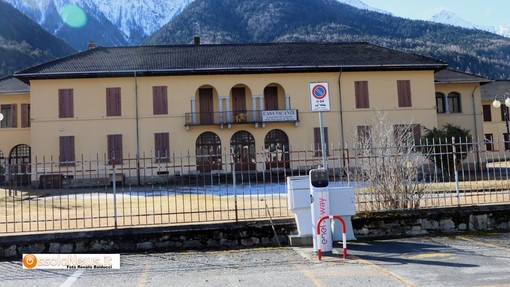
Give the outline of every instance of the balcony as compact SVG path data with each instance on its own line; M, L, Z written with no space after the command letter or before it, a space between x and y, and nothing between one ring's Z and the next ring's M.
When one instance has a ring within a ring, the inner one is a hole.
M298 110L251 110L253 111L237 112L209 112L185 113L185 126L223 125L239 124L262 123L260 124L279 122L291 122L295 123L299 121L298 114Z

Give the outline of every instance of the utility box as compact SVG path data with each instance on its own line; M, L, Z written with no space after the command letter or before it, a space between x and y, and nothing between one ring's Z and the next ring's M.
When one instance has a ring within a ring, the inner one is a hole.
M291 210L294 214L298 231L299 236L311 236L314 234L312 232L313 226L311 218L311 202L310 195L309 176L291 176L287 178L287 184L288 204L289 210Z
M294 214L299 236L315 236L313 229L314 224L312 222L310 190L310 180L309 176L289 176L287 180L288 207ZM346 240L356 240L352 226L351 217L356 214L355 205L355 188L349 186L345 187L329 186L330 210L331 215L337 215L342 217L346 224ZM340 222L335 220L332 225L333 241L342 240L342 230Z

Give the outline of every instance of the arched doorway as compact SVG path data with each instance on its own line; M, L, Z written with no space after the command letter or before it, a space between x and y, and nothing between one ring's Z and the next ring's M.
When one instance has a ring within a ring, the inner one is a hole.
M11 151L9 157L9 168L8 172L11 176L10 178L11 182L17 186L30 184L30 174L31 152L31 148L27 145L21 144L14 147Z
M197 138L196 143L196 158L197 170L201 172L209 172L212 170L222 170L221 140L215 133L211 132L204 132Z
M238 131L232 136L231 141L231 151L234 157L235 169L237 171L247 171L256 169L256 159L255 140L252 134L246 131Z
M266 169L286 168L290 168L289 144L288 137L285 132L279 129L274 129L267 133L265 138L264 143L266 154Z

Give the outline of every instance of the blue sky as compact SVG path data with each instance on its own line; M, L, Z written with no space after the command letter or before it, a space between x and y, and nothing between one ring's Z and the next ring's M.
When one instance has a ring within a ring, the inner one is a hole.
M477 25L492 26L501 26L510 27L510 0L488 0L484 1L476 0L360 0L370 6L388 11L397 16L413 19L429 20L434 15L443 10L447 10L455 13L465 20Z

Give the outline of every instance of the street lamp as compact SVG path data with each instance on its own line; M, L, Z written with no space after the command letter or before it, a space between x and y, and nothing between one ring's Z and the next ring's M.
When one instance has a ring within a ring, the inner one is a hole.
M0 123L2 121L4 117L2 113L0 111Z
M504 108L503 112L503 116L505 121L506 127L506 138L503 140L507 141L510 140L510 136L509 119L509 113L508 109L510 106L510 98L509 93L505 93L504 95L500 95L500 97L504 98L504 103L506 107ZM500 108L502 103L498 99L498 94L492 103L493 108Z

